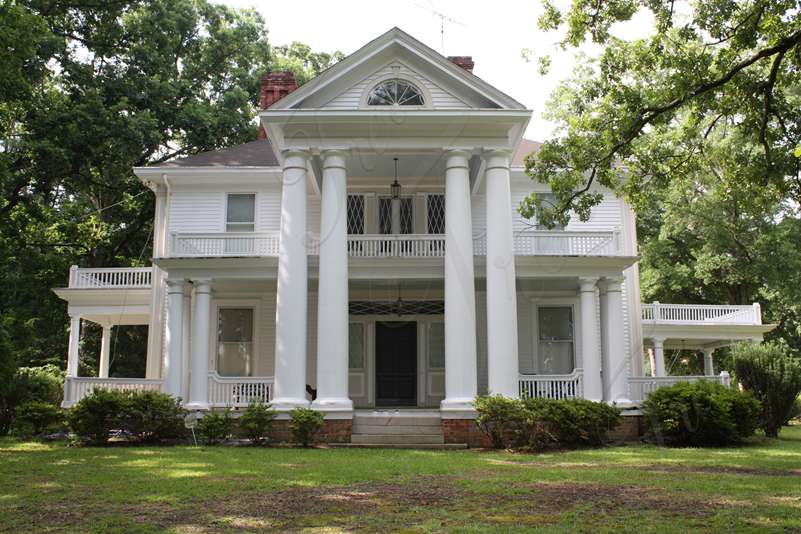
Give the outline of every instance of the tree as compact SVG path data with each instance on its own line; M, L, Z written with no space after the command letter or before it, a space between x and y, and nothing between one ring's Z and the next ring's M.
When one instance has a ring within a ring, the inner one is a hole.
M64 285L70 265L93 266L129 266L149 263L153 197L132 173L132 167L254 140L258 131L254 119L258 98L258 79L263 72L286 64L290 57L299 73L324 68L339 56L314 53L298 44L291 51L274 53L269 46L264 20L253 10L238 10L200 0L105 1L95 0L52 2L48 0L0 1L0 166L0 314L9 337L8 343L22 366L49 362L64 365L67 337L65 306L49 290ZM143 331L119 329L115 340L119 353L144 344Z
M526 158L527 172L535 179L550 184L555 196L554 205L545 205L535 193L523 201L519 210L526 218L536 214L544 225L566 222L571 211L583 220L589 217L591 208L601 200L595 186L600 184L626 196L636 209L641 207L650 191L662 189L694 163L713 134L723 131L749 139L761 149L755 158L745 162L740 184L775 189L782 197L801 202L801 160L793 154L801 140L801 68L801 19L796 2L769 0L701 0L695 3L647 0L575 1L563 12L548 0L544 0L545 10L538 23L543 30L565 29L562 47L576 47L589 40L605 48L596 60L587 60L578 68L576 77L562 85L552 99L551 117L562 125L556 137L544 143L537 155ZM613 36L613 24L630 20L640 10L651 13L656 29L649 38L626 41ZM673 139L667 146L654 140Z

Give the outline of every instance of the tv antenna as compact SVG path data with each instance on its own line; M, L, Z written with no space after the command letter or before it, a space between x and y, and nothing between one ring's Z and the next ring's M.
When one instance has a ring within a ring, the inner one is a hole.
M465 28L468 28L468 26L459 21L440 12L435 10L433 4L429 2L430 6L426 6L416 2L414 5L431 13L440 18L441 47L441 53L445 56L444 41L445 23L447 22L460 25Z

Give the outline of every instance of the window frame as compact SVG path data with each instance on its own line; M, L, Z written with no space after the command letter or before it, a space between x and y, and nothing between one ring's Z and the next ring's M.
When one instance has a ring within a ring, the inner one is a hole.
M540 351L539 312L540 308L567 307L571 308L572 319L573 351L572 349L573 373L576 369L583 368L583 364L581 347L584 340L580 338L581 332L581 318L579 312L580 308L578 297L564 295L560 296L545 297L541 296L537 298L530 297L530 316L531 332L530 336L531 350L531 374L548 376L540 366Z
M209 342L213 350L209 351L210 355L209 369L219 376L228 376L219 374L218 366L219 350L219 338L218 334L220 315L220 310L225 309L251 309L253 314L253 333L251 361L250 360L251 373L249 377L268 376L258 372L264 363L260 361L260 347L261 325L260 321L261 317L261 301L257 299L247 299L224 298L213 300L213 313L212 318L213 324L209 331Z
M225 207L223 221L223 231L226 233L254 233L257 231L258 211L258 193L254 191L229 191L225 193ZM229 197L238 195L239 196L251 195L253 198L253 230L229 230L229 224L242 225L250 224L245 222L234 222L232 223L228 221L229 209Z
M399 72L392 72L378 78L368 83L366 88L363 92L360 101L360 107L373 110L378 110L385 109L389 110L410 109L429 109L433 107L432 102L431 95L427 87L419 80ZM369 105L368 101L374 89L383 83L391 80L399 80L410 84L417 88L423 99L423 105ZM393 69L401 66L399 65L392 65Z

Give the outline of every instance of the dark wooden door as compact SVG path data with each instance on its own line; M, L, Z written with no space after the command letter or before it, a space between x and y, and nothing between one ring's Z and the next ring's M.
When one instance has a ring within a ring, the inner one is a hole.
M376 406L416 406L417 372L417 322L376 322Z

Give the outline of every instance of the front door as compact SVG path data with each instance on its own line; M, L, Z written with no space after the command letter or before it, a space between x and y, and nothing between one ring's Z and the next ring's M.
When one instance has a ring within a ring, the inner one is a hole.
M417 362L417 322L412 322L389 321L376 323L376 406L416 406Z

